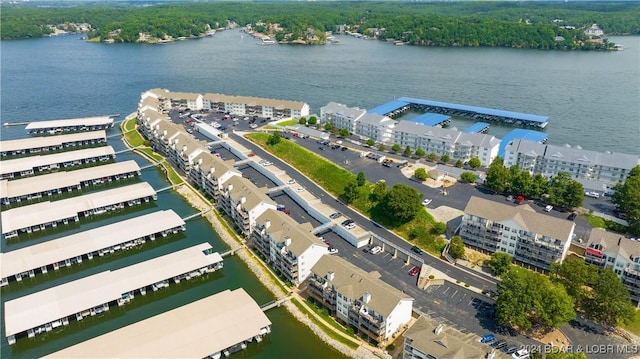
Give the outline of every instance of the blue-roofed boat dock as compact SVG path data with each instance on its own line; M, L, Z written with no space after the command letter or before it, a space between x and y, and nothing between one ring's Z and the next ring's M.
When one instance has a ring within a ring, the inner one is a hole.
M487 132L489 128L489 124L484 122L476 122L471 126L467 128L462 131L464 133L485 133Z
M514 140L520 139L538 142L543 144L547 142L548 138L547 134L539 131L530 130L522 129L515 129L503 137L499 146L498 155L503 158L505 158L505 150L507 145Z
M535 115L502 110L441 102L406 97L402 97L373 108L366 112L375 113L391 117L397 116L410 109L452 116L461 116L480 120L500 122L520 126L542 128L546 128L550 119L546 116Z
M446 126L451 121L451 117L446 115L439 114L433 113L428 113L421 115L410 120L414 122L423 124L427 126Z

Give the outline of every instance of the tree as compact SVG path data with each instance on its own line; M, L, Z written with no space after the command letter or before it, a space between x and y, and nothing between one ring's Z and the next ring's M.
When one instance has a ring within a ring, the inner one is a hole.
M580 183L572 179L569 173L565 172L560 172L549 181L548 189L549 199L551 204L564 208L571 208L580 206L584 199L584 188Z
M371 192L370 197L371 201L376 202L382 201L385 197L387 193L387 186L385 181L378 181L374 186Z
M384 202L384 207L391 218L403 223L412 219L415 217L422 207L421 203L422 195L415 189L403 184L395 184L385 197Z
M342 196L341 196L343 200L347 203L351 203L356 200L359 196L359 192L357 183L354 181L350 181L345 187Z
M513 165L509 170L510 177L509 184L510 184L509 188L510 192L523 195L530 196L532 190L533 182L531 176L529 172L525 170L521 170L517 165Z
M378 148L379 151L385 151L386 149L386 147L384 143L381 143Z
M312 116L308 119L307 123L310 125L315 125L319 122L318 121L317 117L313 116Z
M440 160L445 163L448 163L450 159L450 156L446 153L441 156Z
M451 238L449 248L449 254L455 259L463 258L465 254L464 249L464 244L462 238L459 236L455 236Z
M330 131L332 128L332 127L331 123L327 122L324 124L324 128L326 131Z
M635 235L640 235L640 166L635 166L630 172L624 183L616 185L615 191L613 196L612 201L617 207L619 211L626 214L629 225L628 230Z
M367 140L366 143L367 146L371 147L375 145L375 140L374 140L370 138L370 139Z
M461 160L457 160L454 165L454 166L458 168L462 168L463 166L463 162Z
M506 188L508 180L508 173L507 169L503 166L503 159L498 156L492 161L486 173L485 184L488 187L496 191L500 192L504 192Z
M468 165L473 169L478 168L481 166L481 162L478 157L473 157L468 161Z
M627 322L633 318L635 311L631 303L630 294L614 271L608 268L603 268L592 287L592 296L588 301L587 305L583 308L586 312L587 317L594 321L609 327L615 327L618 323L623 321Z
M396 152L400 151L401 147L399 144L393 144L391 148L392 151Z
M460 174L460 176L461 180L466 183L475 183L477 176L475 173L467 171L466 171Z
M437 155L434 153L430 153L427 158L431 161L434 162L437 160Z
M300 123L298 124L305 125L307 124L307 121L305 117L301 117L298 122Z
M403 154L405 155L403 156L409 157L413 154L412 153L410 146L406 146L406 147Z
M533 198L540 199L546 194L548 186L548 182L546 178L541 174L536 174L532 180L530 192L529 196Z
M547 359L587 359L586 353L582 352L576 352L570 353L564 352L557 350L559 351L554 350L550 352L545 354L546 358Z
M512 258L509 254L501 252L495 252L491 255L491 259L486 263L494 276L500 276L507 271L508 271L511 266L512 262Z
M428 177L428 175L424 167L420 167L414 171L414 177L422 181L426 180Z
M432 227L431 229L431 233L435 235L443 235L446 231L446 223L442 222L435 222Z
M598 275L597 267L586 264L584 260L576 259L567 259L560 264L554 263L551 266L550 277L553 282L564 286L567 292L574 300L579 308L585 305L590 293L588 286L595 282Z
M282 136L280 132L279 131L275 131L272 135L271 134L267 140L266 144L270 146L273 146L277 144L281 141Z
M553 285L547 276L518 267L512 267L502 275L502 280L498 284L498 299L496 303L496 314L499 325L514 327L520 329L527 330L533 327L543 329L557 328L558 326L575 318L576 314L573 308L573 302L562 285Z
M339 131L340 136L344 137L348 137L350 134L349 130L346 128L344 128Z
M358 172L356 180L357 184L359 187L363 186L366 182L366 178L364 172L360 171L361 172Z
M417 148L415 151L415 155L418 157L422 157L426 154L425 151L421 148Z

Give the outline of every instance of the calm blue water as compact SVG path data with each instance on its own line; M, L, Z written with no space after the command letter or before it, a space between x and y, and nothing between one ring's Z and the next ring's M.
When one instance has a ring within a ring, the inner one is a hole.
M208 38L165 45L107 44L86 43L73 36L1 43L1 122L10 122L79 117L118 113L124 115L134 111L141 92L151 88L162 87L173 91L208 92L287 99L307 102L315 113L330 100L364 108L369 108L401 96L407 96L550 116L551 122L547 130L552 144L581 144L586 149L640 153L640 37L611 38L627 47L623 52L571 52L481 48L427 48L393 45L341 36L339 45L314 46L259 46L257 41L236 31L225 31ZM2 139L24 135L21 128L3 128ZM490 133L500 137L511 129L493 125ZM454 123L461 128L471 123Z

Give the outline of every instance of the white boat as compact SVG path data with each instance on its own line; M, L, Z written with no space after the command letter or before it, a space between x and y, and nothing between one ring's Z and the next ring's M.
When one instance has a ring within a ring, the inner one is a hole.
M276 41L272 39L264 38L266 39L262 39L262 44L265 45L269 45L276 44Z

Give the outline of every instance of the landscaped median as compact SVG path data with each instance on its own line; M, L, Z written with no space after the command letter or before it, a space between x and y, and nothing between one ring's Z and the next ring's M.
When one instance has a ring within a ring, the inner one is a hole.
M446 227L432 219L434 218L422 207L411 220L404 222L393 221L381 205L383 196L376 196L376 187L380 185L364 181L363 185L355 187L357 194L350 204L357 210L393 231L398 235L434 255L439 256L446 244L440 235ZM295 143L283 139L274 144L268 145L267 142L272 135L265 133L252 133L245 136L266 150L289 164L334 196L344 200L345 190L348 186L358 182L356 175ZM385 193L389 190L385 187Z

